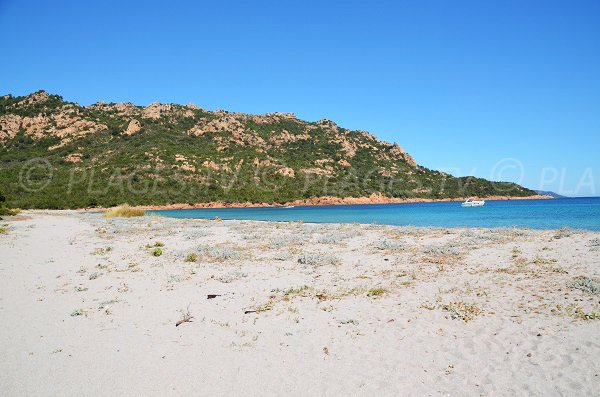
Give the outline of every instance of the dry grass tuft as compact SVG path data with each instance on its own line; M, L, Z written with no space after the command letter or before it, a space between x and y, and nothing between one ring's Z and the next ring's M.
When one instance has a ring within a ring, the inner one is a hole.
M145 216L145 211L131 206L127 204L122 205L118 206L106 211L103 215L104 218L120 217L124 218L128 218L141 216Z
M469 304L462 302L453 302L442 306L443 310L449 312L451 319L459 319L467 322L474 319L474 318L482 313L482 310L474 304Z

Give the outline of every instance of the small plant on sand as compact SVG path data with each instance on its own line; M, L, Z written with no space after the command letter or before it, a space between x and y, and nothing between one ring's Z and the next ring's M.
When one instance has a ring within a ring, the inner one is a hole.
M372 288L368 291L367 296L372 297L380 296L384 294L386 291L384 288L380 287L375 287L377 288Z
M257 314L258 313L264 312L272 310L274 303L272 299L269 299L269 300L267 303L257 306L255 310Z
M191 314L189 310L189 305L185 310L180 308L181 318L180 320L176 322L175 326L177 327L182 324L184 323L188 323L192 322L193 318L194 318Z
M600 238L595 238L589 241L591 242L588 243L588 247L590 247L590 250L593 251L600 251Z
M92 254L95 255L102 255L111 251L112 251L112 247L108 246L109 247L101 248L96 248Z
M98 272L94 272L89 275L89 280L93 280L97 279L100 275Z
M321 244L336 244L342 242L347 239L351 237L351 236L348 232L342 231L332 231L331 233L325 234L318 239L317 242Z
M303 285L305 286L294 288L290 288L284 292L283 301L287 301L291 300L292 297L297 296L307 296L313 290L307 285Z
M519 257L519 255L523 252L517 247L513 247L512 252L512 258L515 259Z
M570 237L572 234L572 230L568 227L564 227L556 231L555 235L552 237L555 239L559 239L567 237Z
M271 248L278 249L287 246L296 246L305 244L307 240L305 236L298 234L286 234L280 235L275 237L270 243Z
M600 311L594 310L591 311L586 313L582 313L581 317L586 320L600 320Z
M239 279L247 277L247 273L236 271L232 272L218 276L215 278L219 281L223 283L230 283Z
M201 252L206 256L216 261L222 262L230 260L236 260L241 258L242 256L241 252L237 249L231 247L225 246L210 246L206 247L200 247Z
M151 251L152 256L158 257L162 255L163 253L162 249L157 247Z
M536 265L544 265L556 263L557 261L556 259L552 259L546 258L540 256L537 256L533 259L532 263Z
M587 293L596 294L600 293L600 283L588 277L578 277L572 282L571 287L577 289L581 290Z
M297 261L300 264L315 266L324 265L336 265L340 263L339 259L333 256L316 253L301 253Z
M124 204L113 208L107 211L102 216L106 218L118 217L127 218L143 216L145 215L145 211L137 208L132 207L128 204Z
M198 256L197 254L192 252L193 253L188 253L185 258L185 262L197 262L198 258Z
M82 316L82 315L86 315L86 311L83 309L77 309L70 313L70 315L73 317Z
M467 322L474 319L474 318L482 313L482 310L474 304L469 304L462 302L453 302L442 306L443 310L449 312L451 319L459 319Z
M0 234L8 234L8 228L7 228L4 226L0 226Z
M403 242L386 239L382 239L377 241L373 244L373 246L376 250L389 251L400 251L404 249L405 249L405 244Z

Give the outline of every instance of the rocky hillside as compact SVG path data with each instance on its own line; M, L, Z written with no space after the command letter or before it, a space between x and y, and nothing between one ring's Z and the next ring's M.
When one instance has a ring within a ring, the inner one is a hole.
M115 205L120 203L161 205L174 203L229 202L259 202L278 203L324 196L339 197L363 197L373 195L401 198L426 198L439 199L469 196L532 196L535 192L511 183L496 183L477 178L458 178L422 167L396 143L383 142L367 132L344 129L326 118L314 123L300 120L290 113L271 113L260 115L205 110L193 104L183 105L155 103L145 107L127 103L98 103L84 107L42 91L18 98L7 94L0 98L0 188L13 206L24 208L71 208Z

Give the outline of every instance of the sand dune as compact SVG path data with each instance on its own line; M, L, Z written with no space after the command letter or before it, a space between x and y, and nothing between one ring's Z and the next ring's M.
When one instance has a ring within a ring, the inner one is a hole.
M354 225L185 220L152 217L105 219L95 213L26 211L24 220L0 221L7 233L0 235L0 388L6 396L49 395L234 395L257 396L281 394L289 396L321 395L450 396L589 396L596 395L600 386L600 294L596 290L600 269L600 233L568 231L536 231L517 229L450 229ZM176 326L188 312L193 318Z

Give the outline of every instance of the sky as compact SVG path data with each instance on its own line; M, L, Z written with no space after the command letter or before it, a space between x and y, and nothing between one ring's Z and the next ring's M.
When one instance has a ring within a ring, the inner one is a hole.
M222 109L249 113L292 112L304 120L331 119L344 128L366 130L383 140L400 143L421 165L459 175L474 175L490 179L513 181L534 189L551 190L571 196L600 196L600 1L509 0L495 1L188 1L26 1L0 0L0 25L5 35L0 46L0 94L24 95L42 89L83 105L103 100L109 102L129 101L143 106L153 102L196 104L209 110Z

